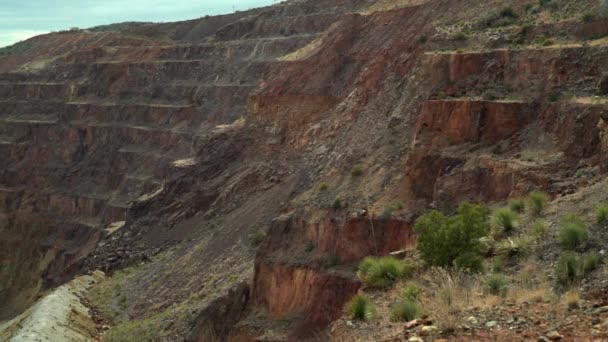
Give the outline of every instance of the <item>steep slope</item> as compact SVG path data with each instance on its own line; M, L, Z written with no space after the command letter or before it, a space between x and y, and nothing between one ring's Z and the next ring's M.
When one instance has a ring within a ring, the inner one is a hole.
M526 1L493 1L481 4L467 0L377 1L310 0L290 1L263 9L178 23L129 25L35 37L17 54L0 57L1 82L0 145L6 165L0 173L2 208L0 291L1 315L9 318L29 306L43 289L65 282L79 272L123 269L91 290L90 298L112 326L105 339L200 340L297 340L313 336L329 336L327 326L342 315L343 306L362 286L353 269L363 257L398 252L408 254L416 245L414 219L431 207L449 211L463 201L497 203L541 188L554 196L571 194L600 181L606 167L606 99L596 96L606 64L606 19L580 20L584 7L598 8L598 1L572 1L533 10ZM498 27L480 27L478 14L511 5L518 18ZM341 327L333 339L351 338Z

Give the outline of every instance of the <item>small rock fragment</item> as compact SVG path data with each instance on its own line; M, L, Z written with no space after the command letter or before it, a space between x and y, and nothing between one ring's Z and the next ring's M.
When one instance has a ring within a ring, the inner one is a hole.
M549 340L553 341L557 341L562 339L564 337L558 333L558 332L554 330L555 331L548 332L546 336Z

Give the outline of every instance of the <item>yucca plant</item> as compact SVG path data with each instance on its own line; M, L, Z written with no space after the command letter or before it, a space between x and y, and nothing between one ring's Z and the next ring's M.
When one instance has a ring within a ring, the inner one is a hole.
M587 229L584 223L578 218L574 215L567 215L562 219L560 223L559 238L561 244L564 249L569 250L574 250L587 240L588 234Z
M363 295L356 295L351 299L349 306L349 311L351 319L356 320L367 320L372 319L375 313L375 308L372 301L367 296Z
M595 209L596 219L597 223L601 225L605 225L608 224L608 203L600 203Z
M502 208L495 211L494 216L494 222L498 228L500 228L505 234L509 234L513 232L518 226L518 217L517 213L508 208Z
M410 321L421 317L423 312L421 304L417 301L412 299L404 299L397 302L391 306L391 321L396 322Z
M508 288L508 282L507 278L503 275L498 273L493 273L486 278L484 285L487 292L492 295L499 296L503 296L507 294Z
M532 232L534 236L536 239L540 239L546 237L547 234L549 229L548 224L543 220L536 220L532 225Z
M518 198L518 199L512 199L509 206L511 210L517 213L523 213L525 209L525 202L523 199Z
M391 285L404 274L404 263L395 257L384 257L378 258L368 257L361 262L358 269L358 275L363 282L369 287L380 288L387 287Z
M528 205L530 209L534 215L540 215L544 209L547 203L549 198L547 194L543 192L538 191L530 193L527 197L528 203Z
M560 258L556 267L555 272L555 279L558 286L563 287L567 287L573 284L579 280L581 276L581 270L582 270L580 261L574 253L564 253Z
M596 252L590 252L582 257L581 264L582 269L582 273L586 275L587 274L595 270L598 266L600 262L600 255Z

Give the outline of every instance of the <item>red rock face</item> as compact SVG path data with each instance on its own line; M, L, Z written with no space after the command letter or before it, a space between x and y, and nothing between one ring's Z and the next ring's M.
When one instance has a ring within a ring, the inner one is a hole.
M271 265L257 264L254 279L254 299L256 303L267 309L270 317L276 319L291 315L302 315L310 323L317 327L321 327L341 316L341 309L348 300L357 293L360 286L359 282L341 276L312 269L275 264Z
M600 124L601 116L606 114L606 110L603 106L599 105L565 104L555 104L546 107L542 113L540 119L545 129L553 135L557 144L567 157L574 159L588 158L598 154L600 150Z
M528 104L517 102L501 102L461 100L441 100L437 101L425 101L417 123L415 145L424 148L435 148L454 144L486 142L494 143L512 136L534 119L534 112Z

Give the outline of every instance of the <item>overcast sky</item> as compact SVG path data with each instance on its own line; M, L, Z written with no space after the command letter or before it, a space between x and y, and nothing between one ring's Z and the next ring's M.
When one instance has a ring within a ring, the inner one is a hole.
M242 10L271 4L278 1L272 0L0 0L0 48L39 34L76 27L84 28L101 25L127 21L142 21L165 22L197 18L206 15L220 14L233 12L233 9Z

